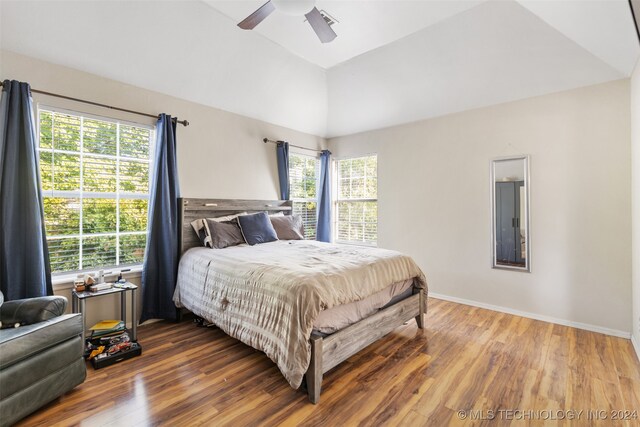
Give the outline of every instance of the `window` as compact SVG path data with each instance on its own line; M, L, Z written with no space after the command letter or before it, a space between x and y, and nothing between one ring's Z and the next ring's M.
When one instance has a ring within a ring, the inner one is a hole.
M39 158L46 227L52 273L57 273L142 263L146 242L147 215L149 191L150 163L153 132L152 128L105 118L90 117L85 115L42 107L39 111Z
M290 191L290 196L293 203L293 213L301 216L303 220L305 235L306 239L316 240L316 210L317 206L316 187L319 163L317 158L305 155L291 153L289 159Z
M335 206L336 211L335 217L337 221L335 241L342 243L354 243L372 245L377 245L377 155L372 156L337 160L337 198Z

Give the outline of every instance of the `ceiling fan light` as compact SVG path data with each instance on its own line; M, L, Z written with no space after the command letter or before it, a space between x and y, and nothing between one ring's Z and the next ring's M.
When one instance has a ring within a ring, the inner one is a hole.
M300 16L304 15L313 9L317 0L271 0L272 3L278 11L288 15Z

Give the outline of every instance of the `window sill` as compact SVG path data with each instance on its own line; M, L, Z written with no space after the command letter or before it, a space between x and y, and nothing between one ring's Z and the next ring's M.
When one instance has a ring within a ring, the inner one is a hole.
M74 273L70 274L66 274L52 277L52 283L54 292L63 290L72 289L74 282L76 278L79 273ZM140 277L142 272L143 266L141 265L134 265L136 266L125 267L131 270L123 273L123 278L127 279L132 278L136 278ZM115 280L117 276L117 269L113 269L116 273L111 275L105 276L105 278L111 280L111 279Z

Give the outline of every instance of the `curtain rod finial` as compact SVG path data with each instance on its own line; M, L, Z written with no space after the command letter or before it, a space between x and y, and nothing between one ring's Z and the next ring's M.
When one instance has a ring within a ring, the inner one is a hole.
M263 143L265 143L266 144L269 140L267 138L263 138Z

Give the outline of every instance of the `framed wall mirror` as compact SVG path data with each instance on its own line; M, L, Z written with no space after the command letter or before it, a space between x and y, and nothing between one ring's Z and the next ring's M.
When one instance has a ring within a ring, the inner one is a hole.
M527 272L531 272L531 257L529 216L529 156L524 155L498 158L491 161L491 174L492 246L492 268L505 269Z

